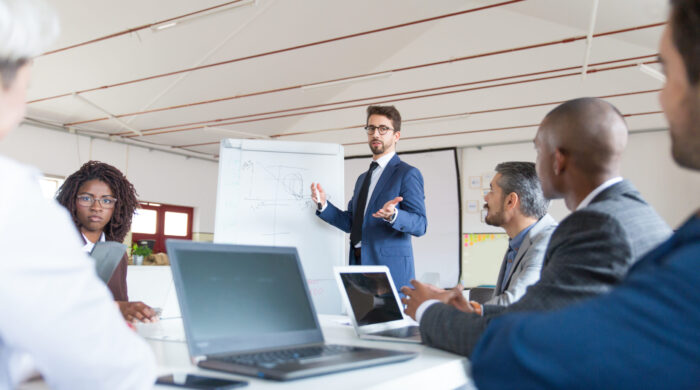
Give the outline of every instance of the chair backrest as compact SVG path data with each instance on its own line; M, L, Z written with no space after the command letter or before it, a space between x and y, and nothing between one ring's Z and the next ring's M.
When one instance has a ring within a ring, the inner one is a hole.
M481 304L487 301L491 298L493 294L494 288L480 287L476 287L469 290L469 300L477 302Z

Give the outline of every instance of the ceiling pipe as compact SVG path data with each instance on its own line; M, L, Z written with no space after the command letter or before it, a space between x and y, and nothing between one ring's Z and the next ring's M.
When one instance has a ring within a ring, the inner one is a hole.
M265 52L205 65L160 74L118 83L107 86L103 86L77 91L77 93L82 93L95 91L113 87L127 85L154 79L171 76L182 73L200 70L272 55L330 43L373 34L444 19L457 16L525 1L526 0L511 0L505 2L493 4L437 16L386 27L351 34L328 39ZM71 92L29 101L28 104L69 96L73 93Z
M447 64L498 55L502 54L506 54L561 44L566 44L585 39L585 36L577 36L554 41L540 43L493 51L432 62L396 68L385 71L367 73L359 75L347 76L313 83L283 87L268 90L251 92L227 97L188 103L153 109L134 112L117 115L120 118L153 113L209 104L238 99L299 89L318 84L330 83L350 79L355 79L367 76L379 75L387 73L395 73ZM662 22L616 30L595 34L594 37L608 36L662 26L666 22ZM68 123L66 125L82 124L106 120L109 118L96 118L92 119ZM40 101L40 100L29 101L29 103ZM108 88L113 87L108 85L103 88Z
M127 129L131 132L138 136L143 136L142 132L134 128L109 112L78 93L74 93L73 97L79 100L93 108L104 113L111 119L118 123L122 127ZM117 136L116 134L112 136Z
M565 99L560 101L556 101L517 106L513 106L475 111L468 113L446 114L446 115L407 119L403 120L404 125L406 123L420 121L439 120L443 118L451 118L466 117L483 114L508 111L521 109L534 108L565 103ZM277 134L269 137L278 138L319 133L323 132L356 129L362 128L365 124L340 128L315 130L305 132L287 133ZM599 96L596 98L605 99L659 92L661 89L647 90L628 92ZM215 144L219 142L210 142L197 144L174 146L177 147L202 146ZM402 137L404 140L406 137Z
M210 11L243 1L244 0L235 0L189 13L139 26L131 28L97 38L68 46L43 53L41 56L45 56L83 46L99 42L150 28L157 25L162 25L174 22L180 19L189 17Z
M343 101L273 111L261 113L243 115L232 117L215 119L147 129L143 130L145 136L200 129L206 124L213 123L223 126L262 121L340 110L361 107L371 104L395 104L396 102L410 100L440 96L457 93L535 82L579 75L578 71L550 76L540 77L475 87L466 88L414 96L396 98L396 96L456 87L466 85L479 84L484 82L475 82L393 94L347 100ZM638 66L634 63L603 68L589 69L589 73L593 73L628 68ZM356 102L362 102L357 104L308 111L294 112L295 111L341 105ZM548 73L566 70L578 69L578 66L536 73ZM615 61L608 61L604 63L629 61L637 57L630 59L623 59ZM369 100L387 98L383 100L367 102ZM646 63L654 63L659 61L654 60ZM125 135L123 132L117 135Z
M161 152L213 162L218 162L216 155L206 153L191 151L177 149L169 146L164 146L146 141L126 138L119 138L115 140L110 140L109 135L102 133L73 127L69 128L29 117L26 117L22 123L31 126L43 128L49 130L89 137L92 139L100 139L106 141L111 141L118 144L131 145L149 149L157 150Z

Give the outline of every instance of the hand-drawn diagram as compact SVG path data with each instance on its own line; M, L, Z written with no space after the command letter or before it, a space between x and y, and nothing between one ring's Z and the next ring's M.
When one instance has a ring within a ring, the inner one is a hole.
M278 238L290 234L289 228L299 224L280 223L278 210L284 210L284 215L289 214L291 209L309 216L317 206L311 199L310 185L313 180L305 178L312 174L311 169L286 165L268 164L258 161L246 160L241 165L240 178L242 185L246 190L240 201L244 203L244 208L248 208L253 214L261 218L268 218L270 230L262 234L273 237L272 245L279 245Z
M345 262L344 233L327 224L315 215L317 205L311 198L311 182L321 182L330 200L332 193L337 200L343 197L343 149L322 144L281 142L275 141L238 143L233 140L222 147L217 198L215 241L246 245L289 246L297 248L299 255L317 310L324 313L340 313L340 299L332 272L333 266L341 265Z

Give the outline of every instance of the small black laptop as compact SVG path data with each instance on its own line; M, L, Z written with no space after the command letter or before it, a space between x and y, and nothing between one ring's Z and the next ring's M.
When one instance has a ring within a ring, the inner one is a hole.
M170 260L190 356L200 367L239 374L279 380L288 380L408 360L415 357L416 353L390 350L325 344L296 248L284 247L249 246L168 240L166 244Z

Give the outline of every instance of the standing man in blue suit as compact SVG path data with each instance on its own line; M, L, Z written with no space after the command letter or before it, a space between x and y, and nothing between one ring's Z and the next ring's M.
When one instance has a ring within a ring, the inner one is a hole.
M311 184L312 198L320 207L315 213L325 221L350 234L349 265L386 265L390 269L396 288L407 284L415 275L411 236L420 236L426 233L427 222L424 201L423 179L419 170L400 160L396 153L396 144L400 138L401 115L394 106L368 106L367 111L367 120L365 128L368 138L368 143L373 155L369 170L358 177L353 194L346 211L342 211L326 199L326 194L321 185L317 183Z
M700 212L696 211L672 237L642 258L629 272L625 280L610 293L561 310L543 314L528 313L506 316L492 322L472 356L472 374L479 389L646 389L698 389L700 381L700 295L697 291L700 280ZM660 57L666 76L666 82L660 94L660 102L669 124L673 158L679 165L700 172L700 3L696 0L672 0L671 18L661 38Z

